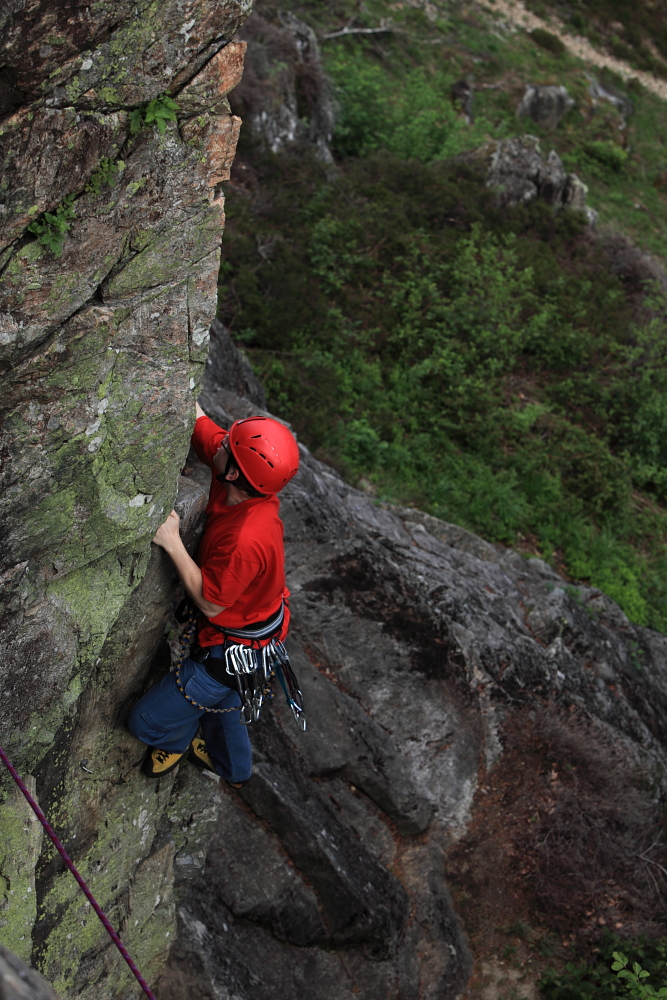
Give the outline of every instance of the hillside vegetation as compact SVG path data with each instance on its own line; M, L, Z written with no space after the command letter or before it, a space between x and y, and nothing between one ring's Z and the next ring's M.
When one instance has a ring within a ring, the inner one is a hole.
M641 288L610 269L610 250L621 231L659 258L667 257L667 131L665 103L635 83L598 75L604 87L622 99L618 104L591 99L591 71L547 39L505 29L491 15L464 5L329 2L292 4L292 10L317 30L338 106L333 165L323 164L305 143L274 154L245 131L228 196L219 313L264 380L271 409L291 421L308 447L379 498L415 505L502 543L551 560L575 580L589 581L617 600L632 620L667 631L667 375L665 346L667 301L659 287ZM540 137L545 156L552 147L590 188L589 203L600 213L596 237L580 214L555 212L542 202L500 210L479 169L455 157L484 141L529 132ZM514 113L527 83L563 83L576 104L550 134ZM472 82L475 96L471 123L451 99L452 84L463 77ZM392 30L322 40L322 34L344 27L377 27L388 17ZM302 114L307 114L307 80L301 80ZM260 3L258 12L270 23L276 12Z

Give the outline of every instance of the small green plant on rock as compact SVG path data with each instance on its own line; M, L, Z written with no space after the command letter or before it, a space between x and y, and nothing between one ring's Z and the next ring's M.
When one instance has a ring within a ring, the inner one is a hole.
M28 231L37 236L37 242L51 250L55 257L60 257L66 236L71 227L71 220L75 218L74 204L74 193L64 198L54 213L46 212L28 226Z
M109 158L102 158L99 162L98 167L91 176L86 186L85 191L96 195L100 193L103 187L107 186L111 187L115 186L118 174L124 169L125 165L122 160L114 161Z
M177 121L176 112L180 106L166 93L158 96L147 104L132 111L129 117L131 134L136 135L143 126L156 125L161 134L165 134L168 122Z

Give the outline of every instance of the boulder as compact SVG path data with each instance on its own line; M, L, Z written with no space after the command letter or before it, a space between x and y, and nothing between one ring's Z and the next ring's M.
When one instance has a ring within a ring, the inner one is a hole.
M528 203L537 197L559 210L567 207L584 213L590 226L594 225L598 214L586 205L587 187L576 174L567 172L555 150L551 150L546 158L542 154L540 140L531 134L487 143L475 150L462 155L460 159L483 164L486 168L486 184L496 192L498 205L514 206Z
M517 117L528 117L537 124L548 130L555 129L567 112L573 107L575 102L563 85L542 85L528 84L523 97L517 108Z

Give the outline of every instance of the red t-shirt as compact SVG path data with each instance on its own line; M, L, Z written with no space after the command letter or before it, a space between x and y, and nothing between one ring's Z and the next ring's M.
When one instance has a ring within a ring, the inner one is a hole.
M227 432L216 425L208 416L197 418L191 441L199 458L214 471L206 513L207 519L197 558L202 573L203 595L207 601L225 608L221 613L209 620L219 626L239 629L268 618L280 609L281 601L290 594L285 586L284 565L283 525L279 515L279 501L276 495L247 500L235 505L226 506L227 493L224 485L216 479L218 471L213 464L213 459ZM199 632L198 643L203 646L220 643L223 638L220 632L205 623ZM290 615L286 607L280 639L286 635Z

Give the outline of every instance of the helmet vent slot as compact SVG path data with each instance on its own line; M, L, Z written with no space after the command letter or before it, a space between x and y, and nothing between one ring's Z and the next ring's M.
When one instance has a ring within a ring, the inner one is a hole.
M258 435L251 435L252 439L260 438L261 436L261 434L256 434Z

